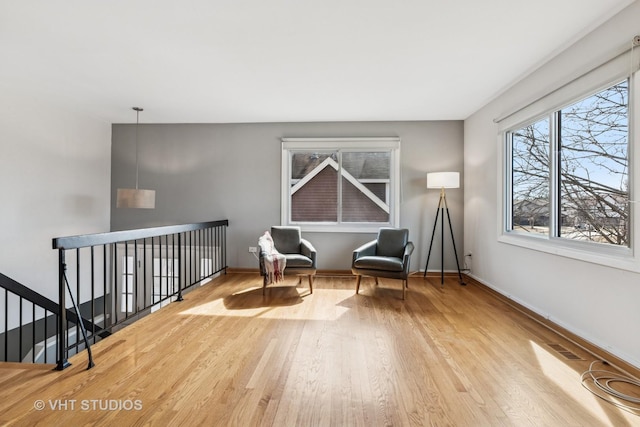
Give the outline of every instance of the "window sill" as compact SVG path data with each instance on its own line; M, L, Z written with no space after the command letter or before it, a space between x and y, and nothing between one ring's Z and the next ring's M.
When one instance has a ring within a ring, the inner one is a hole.
M640 272L640 266L632 250L628 248L610 247L604 245L594 244L586 244L582 242L567 241L560 239L555 239L551 240L543 236L527 236L514 233L504 233L497 238L499 242L559 256L627 271L636 272Z

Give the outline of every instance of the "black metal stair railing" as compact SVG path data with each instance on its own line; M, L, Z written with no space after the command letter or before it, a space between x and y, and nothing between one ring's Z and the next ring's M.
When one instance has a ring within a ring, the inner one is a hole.
M69 366L68 357L87 348L90 357L89 369L92 363L89 346L108 334L175 300L181 300L184 291L227 269L226 246L226 232L228 220L199 223L56 238L52 242L53 246L59 253L59 298L58 307L65 307L56 318L56 369L61 370ZM75 315L73 309L79 312L80 316Z
M112 331L174 300L181 300L183 291L226 269L226 230L228 220L194 224L59 238L53 240L53 247L59 251L59 304L5 275L0 273L0 361L40 363L57 363L57 370L69 365L68 356L86 348L90 352L90 344L110 335ZM68 267L67 259L71 259L72 268ZM93 363L90 356L89 368Z
M55 361L56 350L50 348L55 346L56 330L60 311L57 303L5 275L0 272L0 311L2 315L0 321L0 361L13 362L48 363ZM74 324L79 322L76 313L70 310L66 310L66 316L69 322ZM91 321L84 317L83 322L90 327L94 327ZM109 334L105 332L102 337Z
M0 355L3 361L21 362L28 358L32 362L36 360L36 344L47 340L48 337L55 335L55 328L57 317L58 305L52 301L26 287L4 274L0 274L0 281L2 308L3 313L0 344ZM47 354L45 350L44 357L47 364ZM31 349L31 359L28 353Z

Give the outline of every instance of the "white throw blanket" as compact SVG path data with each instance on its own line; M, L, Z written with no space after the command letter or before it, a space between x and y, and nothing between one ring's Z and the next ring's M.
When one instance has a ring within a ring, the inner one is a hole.
M263 259L265 271L267 275L267 284L281 281L283 278L284 270L286 266L286 257L278 252L275 247L273 240L269 232L265 231L264 235L260 237L258 241L261 251L265 252Z

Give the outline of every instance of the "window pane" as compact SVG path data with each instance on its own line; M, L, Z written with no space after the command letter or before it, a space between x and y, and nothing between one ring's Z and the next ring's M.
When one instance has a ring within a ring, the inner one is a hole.
M549 119L544 119L512 132L511 131L512 151L512 223L512 229L522 231L545 234L549 234L549 189L550 171L549 166L550 132Z
M291 156L291 175L290 179L291 191L291 220L295 222L338 222L337 204L338 198L337 175L338 165L338 157L337 152L324 153L310 152L296 152Z
M629 244L628 128L628 82L624 81L560 110L559 143L561 151L560 201L561 209L561 222L560 233L562 237L625 246Z
M133 295L131 294L125 294L121 304L121 311L124 312L133 312Z
M342 221L347 222L389 222L389 202L388 198L390 181L391 152L342 152L342 167L343 171L342 184Z
M134 271L134 257L132 256L123 256L123 261L125 265L124 267L126 272L130 274Z

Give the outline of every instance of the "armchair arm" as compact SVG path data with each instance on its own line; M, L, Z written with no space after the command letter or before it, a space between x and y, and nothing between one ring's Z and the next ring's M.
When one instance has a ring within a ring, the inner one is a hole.
M404 259L406 260L407 257L411 256L412 253L414 249L414 245L412 242L408 242L405 247L403 258Z
M306 256L312 260L312 266L316 268L316 258L317 254L316 250L312 244L307 240L305 239L301 239L301 254Z
M405 248L403 256L403 262L405 274L408 274L409 270L410 260L411 255L414 249L414 245L412 242L408 242L405 247Z
M376 250L377 240L373 240L359 247L353 251L353 256L352 261L355 262L359 258L365 256L373 256L376 254Z

